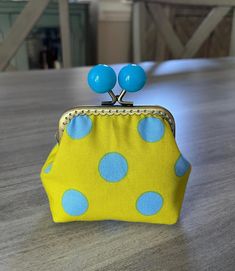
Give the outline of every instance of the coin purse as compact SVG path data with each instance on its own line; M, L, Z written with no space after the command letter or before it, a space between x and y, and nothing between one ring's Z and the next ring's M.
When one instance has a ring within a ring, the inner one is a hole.
M84 106L71 109L65 112L60 119L57 135L58 142L49 155L41 171L41 179L49 200L53 221L58 222L106 220L116 220L168 224L175 224L179 217L187 182L191 169L191 165L182 155L175 140L175 123L172 114L165 108L158 106L135 106L131 103L123 100L126 91L133 92L140 90L145 84L146 76L142 68L137 65L131 64L122 68L118 76L118 81L122 90L120 95L115 95L112 90L116 82L116 75L112 68L106 65L98 65L91 69L88 75L88 83L95 92L100 93L108 92L113 100L107 102L103 102L101 106Z

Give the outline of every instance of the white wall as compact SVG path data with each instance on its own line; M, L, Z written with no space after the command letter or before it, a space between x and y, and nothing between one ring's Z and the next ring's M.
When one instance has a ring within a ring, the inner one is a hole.
M99 3L98 36L98 62L100 63L113 64L111 63L130 62L130 40L131 34L130 30L131 22L131 5L124 1L116 0L100 0Z

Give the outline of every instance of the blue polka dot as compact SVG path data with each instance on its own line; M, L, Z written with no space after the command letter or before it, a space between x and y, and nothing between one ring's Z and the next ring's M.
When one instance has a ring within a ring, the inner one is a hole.
M44 173L49 173L51 171L52 167L52 163L50 164L44 169Z
M164 134L165 128L163 123L160 119L153 117L145 117L145 118L139 121L138 127L138 131L140 135L143 139L144 140L148 142L155 142L161 140Z
M187 172L190 167L190 165L188 161L181 155L180 156L176 162L175 165L175 174L180 177L181 177Z
M156 214L162 207L163 203L163 199L161 195L159 193L150 191L151 192L146 192L141 195L137 200L136 207L139 212L144 215L148 216Z
M109 153L103 156L99 164L99 170L100 174L106 181L113 182L117 182L124 178L126 176L128 169L128 165L126 160L121 154L113 152L114 153Z
M65 191L62 198L62 204L64 211L68 214L72 216L78 216L83 214L87 211L88 207L88 201L86 197L80 192L76 190L71 189L66 191Z
M67 127L67 132L71 138L76 139L80 139L88 135L91 130L92 126L92 122L89 116L85 115L79 115L71 120Z

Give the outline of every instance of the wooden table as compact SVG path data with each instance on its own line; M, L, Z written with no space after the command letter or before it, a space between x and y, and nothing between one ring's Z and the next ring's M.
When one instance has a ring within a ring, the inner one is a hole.
M44 71L9 73L0 73L0 114L1 118L0 133L0 270L80 270L84 271L97 270L138 270L142 271L175 270L235 270L235 59L222 59L220 60L193 60L171 61L157 65L153 63L142 63L149 74L149 81L144 91L128 96L138 104L159 104L168 108L175 116L177 127L177 139L180 149L192 164L193 169L188 185L180 221L172 226L109 221L103 222L80 222L64 224L54 224L51 219L47 198L41 184L39 176L40 169L55 141L54 135L57 127L57 121L64 110L77 104L98 104L107 97L99 96L89 91L86 82L87 68L81 68L56 71ZM116 64L116 71L121 68Z

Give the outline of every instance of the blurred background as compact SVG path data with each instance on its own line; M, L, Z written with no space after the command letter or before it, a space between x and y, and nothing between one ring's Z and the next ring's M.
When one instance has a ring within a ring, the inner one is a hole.
M129 0L92 0L88 1L70 0L32 0L28 1L8 0L0 2L0 71L14 71L44 69L55 69L93 65L99 63L111 64L116 63L148 61L148 60L159 61L170 59L193 58L214 58L234 55L235 51L235 26L232 4L226 1L226 7L220 6L223 1L213 0L170 0L166 1L160 0L139 1Z

